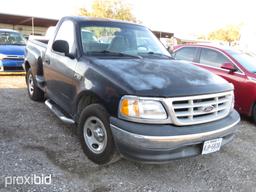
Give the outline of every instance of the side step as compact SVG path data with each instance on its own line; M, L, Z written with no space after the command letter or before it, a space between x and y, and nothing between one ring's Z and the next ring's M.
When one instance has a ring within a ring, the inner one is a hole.
M72 119L67 117L61 112L56 105L57 104L53 104L49 99L45 101L46 106L62 121L65 123L69 124L73 124L76 122Z

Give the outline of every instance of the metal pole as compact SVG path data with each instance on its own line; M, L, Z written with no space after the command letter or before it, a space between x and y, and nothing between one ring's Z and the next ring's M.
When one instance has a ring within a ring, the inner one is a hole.
M32 35L34 35L34 17L32 17Z

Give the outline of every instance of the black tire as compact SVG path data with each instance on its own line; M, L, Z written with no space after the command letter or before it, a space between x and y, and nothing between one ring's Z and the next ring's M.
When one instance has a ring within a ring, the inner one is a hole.
M256 105L255 103L252 109L252 119L255 124L256 124Z
M37 85L31 70L31 68L27 71L26 75L26 79L27 87L28 94L31 99L35 101L43 101L44 99L44 93Z
M93 162L100 165L105 164L109 164L114 162L118 160L113 138L112 133L110 128L109 115L105 108L99 104L90 104L82 110L79 120L78 125L80 140L83 150L87 157ZM101 142L95 138L97 138L97 133L95 130L99 128L101 129L100 133L104 135L100 139L104 140ZM89 144L94 142L99 143L99 145L95 144ZM100 148L101 144L105 147Z

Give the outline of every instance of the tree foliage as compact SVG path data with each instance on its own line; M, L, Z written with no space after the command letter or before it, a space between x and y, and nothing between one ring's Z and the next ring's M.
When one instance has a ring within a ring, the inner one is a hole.
M209 33L208 35L208 39L211 40L219 40L226 41L230 43L234 41L235 41L239 40L240 36L240 30L238 26L230 25L225 27Z
M94 1L92 4L92 9L91 11L87 11L89 10L85 8L81 8L79 14L79 15L86 16L90 16L103 18L107 18L123 20L136 22L136 18L135 17L132 13L130 5L124 0L94 0Z

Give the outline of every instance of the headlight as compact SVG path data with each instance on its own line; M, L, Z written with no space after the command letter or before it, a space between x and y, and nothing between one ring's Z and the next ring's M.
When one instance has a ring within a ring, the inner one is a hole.
M0 60L2 60L6 58L7 56L3 54L0 54Z
M147 98L147 99L134 96L123 96L120 102L119 107L119 114L120 118L127 119L133 121L140 120L138 119L157 120L163 120L167 119L167 114L161 102L157 100L152 99L152 100Z

